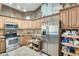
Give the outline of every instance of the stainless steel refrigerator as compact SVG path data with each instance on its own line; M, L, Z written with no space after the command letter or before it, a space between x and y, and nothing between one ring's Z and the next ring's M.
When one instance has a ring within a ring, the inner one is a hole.
M53 20L47 21L42 24L42 52L46 53L46 54L54 56L58 56L59 54L59 20L57 19L58 20L54 19Z

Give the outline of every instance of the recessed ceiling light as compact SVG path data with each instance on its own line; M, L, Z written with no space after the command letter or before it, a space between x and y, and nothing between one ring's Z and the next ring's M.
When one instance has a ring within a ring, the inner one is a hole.
M20 9L20 6L17 6L18 9Z
M26 10L27 9L24 9L24 13Z

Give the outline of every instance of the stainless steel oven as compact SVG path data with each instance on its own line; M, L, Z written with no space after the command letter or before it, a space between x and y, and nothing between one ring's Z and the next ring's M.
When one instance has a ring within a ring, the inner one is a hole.
M19 47L19 36L18 38L17 33L9 32L5 34L6 40L6 51L9 51Z
M6 41L6 51L10 51L15 49L19 47L19 38L18 37L14 37L12 38L7 38Z

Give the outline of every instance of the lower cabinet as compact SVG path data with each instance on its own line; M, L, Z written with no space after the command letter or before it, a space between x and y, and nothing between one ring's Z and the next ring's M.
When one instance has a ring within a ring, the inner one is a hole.
M20 45L28 45L28 41L30 38L30 36L28 35L21 35L20 38Z
M2 53L6 51L5 48L5 40L4 39L0 39L0 53Z

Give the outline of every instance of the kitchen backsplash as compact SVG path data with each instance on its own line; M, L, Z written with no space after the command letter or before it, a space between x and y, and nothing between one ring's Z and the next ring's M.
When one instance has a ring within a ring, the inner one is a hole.
M19 30L18 33L21 34L41 34L41 30Z

